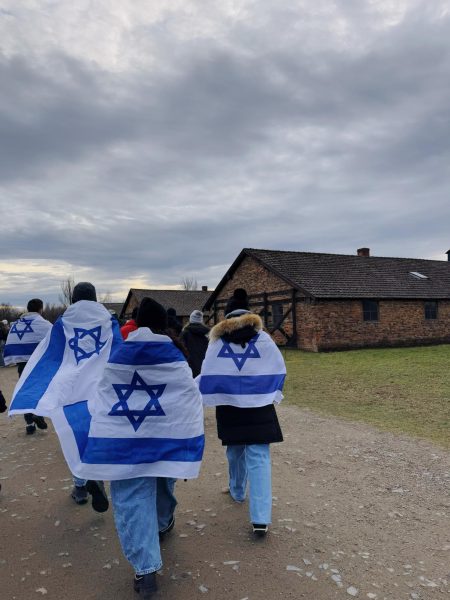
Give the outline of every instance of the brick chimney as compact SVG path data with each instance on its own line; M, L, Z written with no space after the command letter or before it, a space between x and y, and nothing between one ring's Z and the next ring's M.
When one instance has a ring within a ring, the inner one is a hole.
M364 248L361 248L357 249L357 255L363 257L370 257L370 248L362 247Z
M204 292L208 291L208 286L206 285L202 285L202 291Z
M450 261L450 251L449 249L446 253L448 258L448 261Z

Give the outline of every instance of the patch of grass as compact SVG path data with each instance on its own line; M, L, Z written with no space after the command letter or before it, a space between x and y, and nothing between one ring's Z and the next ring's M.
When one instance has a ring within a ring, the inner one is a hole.
M283 350L288 372L285 388L286 398L290 403L340 417L367 422L384 429L428 439L450 449L450 345L426 347L383 349L370 349L328 353L309 353L297 350Z

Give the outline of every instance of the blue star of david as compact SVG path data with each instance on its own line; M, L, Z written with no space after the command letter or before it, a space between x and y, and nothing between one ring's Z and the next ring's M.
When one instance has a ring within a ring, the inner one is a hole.
M99 355L100 352L107 342L107 340L102 342L100 338L101 336L101 326L98 326L92 329L74 328L75 336L68 341L69 346L74 352L74 353L78 365L82 359L88 359L95 354ZM81 341L87 337L91 338L94 344L94 349L90 351L86 350L79 345L80 339Z
M130 384L112 384L119 401L114 405L108 414L111 416L126 416L136 432L146 417L159 416L166 416L159 402L159 401L166 387L166 383L157 385L147 384L139 374L135 370ZM128 402L134 391L144 391L149 395L150 399L143 409L130 409Z
M18 335L19 340L23 340L22 339L27 332L33 333L34 330L32 329L31 324L33 321L33 319L28 319L22 318L15 322L11 328L10 333ZM25 324L25 327L22 329L18 329L17 326L19 324Z
M257 335L249 341L247 346L244 352L240 353L234 352L229 343L224 341L223 340L223 345L217 357L224 358L231 358L236 365L239 371L242 369L246 361L250 358L261 358L261 357L255 345L259 335Z

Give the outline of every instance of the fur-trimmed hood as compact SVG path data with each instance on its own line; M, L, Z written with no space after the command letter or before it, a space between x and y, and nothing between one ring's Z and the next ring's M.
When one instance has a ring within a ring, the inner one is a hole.
M213 342L225 335L229 335L241 329L249 327L253 328L256 334L263 329L263 324L261 319L258 315L250 313L246 313L239 316L223 320L212 328L209 334L210 341Z

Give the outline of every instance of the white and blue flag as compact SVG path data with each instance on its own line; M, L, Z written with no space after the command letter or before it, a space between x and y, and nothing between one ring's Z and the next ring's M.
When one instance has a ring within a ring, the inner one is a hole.
M96 388L92 388L86 400L63 407L52 414L53 422L57 431L66 460L72 473L81 478L92 479L115 480L146 476L154 476L180 478L194 478L198 476L204 447L203 407L200 393L192 377L192 373L182 353L167 336L154 334L147 328L141 328L130 334L125 342L113 349Z
M52 327L51 323L45 319L37 312L23 314L17 321L13 322L9 331L3 352L5 365L11 365L23 362L27 362L39 344L46 336L49 331Z
M55 409L61 406L87 399L100 378L113 346L123 343L118 324L105 307L97 302L82 300L70 306L55 323L29 359L14 391L9 413L14 414L32 413L52 417Z
M283 399L282 390L286 375L286 367L280 351L270 336L266 332L261 330L243 347L239 344L228 342L221 338L210 341L202 366L201 373L196 379L203 398L203 403L207 406L229 405L244 408L259 407L274 403L278 403Z

